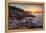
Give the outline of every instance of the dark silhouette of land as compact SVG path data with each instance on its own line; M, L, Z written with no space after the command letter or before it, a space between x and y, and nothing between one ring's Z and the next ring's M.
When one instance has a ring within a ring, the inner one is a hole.
M14 18L13 17L17 19L21 19L25 17L36 17L33 15L28 13L32 13L30 12L24 11L24 10L13 6L9 6L9 14L10 18ZM18 18L18 16L19 16L19 17Z

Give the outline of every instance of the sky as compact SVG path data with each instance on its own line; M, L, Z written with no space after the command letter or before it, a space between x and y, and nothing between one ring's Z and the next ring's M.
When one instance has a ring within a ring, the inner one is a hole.
M35 5L27 4L29 5L25 4L11 4L9 5L15 6L24 10L27 11L34 13L35 12L42 12L42 6L40 5Z

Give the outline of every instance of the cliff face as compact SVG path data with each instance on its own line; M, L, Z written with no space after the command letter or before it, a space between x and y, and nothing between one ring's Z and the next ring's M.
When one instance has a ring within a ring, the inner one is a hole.
M11 6L9 6L9 12L10 16L9 14L10 18L14 18L18 19L24 14L24 10ZM19 17L18 18L18 16L19 16Z

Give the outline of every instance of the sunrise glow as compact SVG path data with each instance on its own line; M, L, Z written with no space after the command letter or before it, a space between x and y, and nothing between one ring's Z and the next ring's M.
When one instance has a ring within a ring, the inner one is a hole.
M29 7L31 8L22 8L26 11L28 11L33 13L38 12L42 12L42 8L35 8Z

